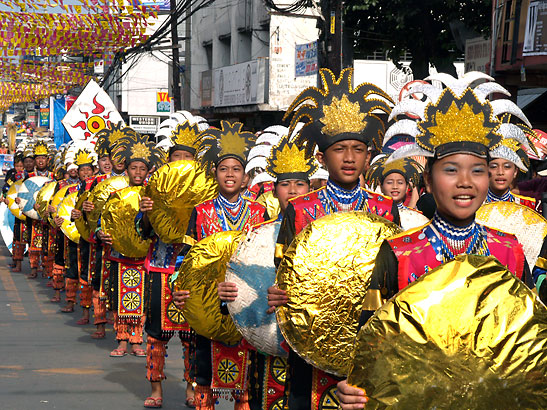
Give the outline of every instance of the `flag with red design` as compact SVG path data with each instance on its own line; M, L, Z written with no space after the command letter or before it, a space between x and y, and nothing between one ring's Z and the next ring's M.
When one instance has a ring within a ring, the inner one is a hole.
M70 136L74 140L87 140L91 139L100 131L105 128L124 121L109 96L95 81L91 80L84 89L62 120L62 122Z

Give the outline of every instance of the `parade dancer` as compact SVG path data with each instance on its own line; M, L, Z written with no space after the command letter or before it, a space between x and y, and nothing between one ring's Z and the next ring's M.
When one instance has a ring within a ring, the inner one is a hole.
M306 152L306 148L297 146L288 136L281 137L276 145L270 148L270 153L265 158L265 175L261 179L274 184L274 196L279 200L280 213L273 219L253 227L255 228L274 223L280 224L290 200L310 192L310 181L319 169L319 165L313 156ZM258 351L252 355L251 390L250 409L270 409L272 404L283 400L285 386L278 380L272 377L272 367L274 363L286 365L286 359L265 354ZM234 302L238 296L238 289L236 283L224 282L218 284L218 291L220 299L225 302Z
M105 256L110 262L110 307L115 311L114 326L118 347L110 353L110 357L122 357L128 354L128 344L132 344L130 354L140 357L146 357L146 352L140 347L143 341L144 307L144 301L142 296L137 307L133 309L135 313L128 314L119 300L123 300L122 288L119 282L124 280L124 274L129 271L138 277L134 278L142 285L145 281L144 260L124 256L112 247L112 236L103 231L99 223L97 237L109 248L105 250ZM142 186L145 182L149 172L153 168L158 168L163 162L163 153L149 141L147 136L141 136L135 132L124 135L111 144L111 155L113 165L124 162L130 187Z
M323 89L312 87L303 91L289 107L286 116L291 116L291 130L301 120L307 121L298 134L297 142L305 144L310 153L318 146L317 158L330 174L326 186L291 200L285 212L278 238L275 261L277 266L280 262L284 252L295 236L311 222L321 217L335 212L362 211L376 214L399 224L399 215L397 207L390 198L360 188L360 178L370 159L369 147L380 150L385 129L383 120L374 112L378 109L389 115L391 109L391 100L385 92L371 84L361 84L355 90L352 86L352 69L345 69L337 80L330 70L321 69ZM291 349L289 355L286 387L288 407L292 409L322 409L320 399L326 391L334 391L339 379L308 364ZM270 312L287 302L286 292L272 286L268 291Z
M507 138L515 138L524 144L528 143L524 134L515 124L503 124L498 117L510 112L523 123L528 124L526 117L515 104L507 100L497 100L491 103L487 98L493 90L499 91L501 87L488 82L470 89L470 83L479 77L491 80L487 75L476 73L467 73L462 79L457 80L445 74L434 75L428 79L442 81L447 87L443 90L432 85L421 84L411 92L422 92L430 99L429 104L405 100L393 109L391 117L412 114L417 120L404 119L397 122L388 130L384 142L394 135L415 136L416 144L396 151L391 156L393 160L409 156L422 155L427 157L428 161L424 177L428 191L433 194L437 207L436 215L428 224L384 241L380 248L372 275L371 284L365 298L361 325L388 299L427 272L461 254L493 255L517 277L531 284L531 279L523 251L515 236L482 226L475 222L475 213L485 200L489 188L488 157ZM338 385L338 395L343 409L363 408L367 400L364 392L341 381ZM517 162L517 153L508 154L512 161ZM414 257L419 251L420 257Z
M189 373L190 369L190 346L191 334L189 325L185 322L181 311L169 314L173 307L170 283L170 279L177 265L177 258L183 244L169 244L162 241L154 231L148 219L148 212L153 210L154 203L149 197L142 197L140 204L140 211L135 220L136 228L141 237L153 240L145 261L145 267L148 274L149 302L146 316L145 329L147 336L147 377L151 385L151 395L144 400L144 407L151 408L156 408L162 405L163 395L162 382L165 378L164 369L167 345L170 340L177 332L182 344L185 367L186 393L186 406L194 407L194 394ZM180 160L193 161L198 147L198 138L199 130L197 125L187 121L176 126L170 135L171 144L168 154L168 161L172 162Z
M367 185L374 189L379 187L384 195L391 197L394 202L400 210L406 208L404 204L409 188L416 189L418 185L423 171L423 167L418 162L411 158L407 158L387 163L389 157L383 154L374 160L367 172L365 178Z
M195 207L190 218L187 234L187 242L181 253L185 255L193 243L218 232L233 230L244 230L267 219L266 211L263 206L245 199L241 196L247 185L247 178L245 167L248 153L255 135L241 130L242 124L222 121L220 130L211 128L200 133L200 143L198 147L199 158L206 168L213 170L219 186L219 196ZM239 345L234 348L196 334L196 351L192 371L195 382L195 403L197 409L214 409L216 399L220 393L213 391L218 375L213 363L219 363L222 357L226 356L236 361L239 367L247 366L246 359L248 355L247 347ZM237 393L238 388L233 385L232 396L235 400L234 408L240 410L249 409L249 398L247 389L242 395ZM189 295L189 291L174 292L174 296L181 304ZM223 314L228 314L225 304L221 307Z

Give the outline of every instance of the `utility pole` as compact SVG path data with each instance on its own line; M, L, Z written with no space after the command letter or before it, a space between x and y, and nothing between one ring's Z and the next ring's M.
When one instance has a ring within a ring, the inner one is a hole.
M185 41L184 58L184 65L185 69L184 72L184 105L185 109L189 111L191 106L191 87L190 89L191 81L191 16L191 5L189 5L185 22L185 29L186 37Z
M343 0L331 0L327 11L328 21L326 29L327 31L327 66L337 77L340 73L343 65L343 50L342 46L343 36L343 24L342 20Z
M172 96L174 104L174 110L178 111L182 109L181 100L180 67L179 56L178 31L178 22L175 16L177 4L177 0L170 0L171 27L172 47Z

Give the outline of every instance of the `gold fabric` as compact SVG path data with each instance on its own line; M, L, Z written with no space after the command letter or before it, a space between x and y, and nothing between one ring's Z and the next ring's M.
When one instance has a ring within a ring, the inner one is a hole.
M53 196L55 189L57 185L57 181L52 181L45 184L39 191L36 198L36 202L38 206L37 212L44 221L46 218L46 212L50 202Z
M241 336L232 320L230 315L222 315L220 308L220 301L217 291L217 284L224 281L228 262L244 234L240 231L226 231L214 234L198 242L190 249L176 275L173 284L175 290L186 290L190 291L190 297L186 301L183 311L184 316L192 329L197 333L207 338L228 344L235 344L241 340Z
M110 198L104 206L102 214L102 228L104 232L112 236L112 247L126 257L137 258L145 257L150 247L151 241L142 239L138 234L135 227L135 218L139 211L139 204L145 188L141 186L128 187L111 194Z
M526 206L511 202L503 201L499 201L481 205L476 214L476 221L479 223L497 230L515 235L523 248L530 270L532 270L539 256L544 239L547 234L547 220L537 212Z
M277 283L279 288L287 292L288 303L276 310L278 323L285 339L293 349L307 362L324 371L342 376L347 374L351 363L350 356L353 349L353 344L376 256L383 240L400 232L400 227L379 216L363 212L343 212L329 215L312 222L296 237L286 251L277 273Z
M7 206L14 216L23 221L26 221L26 216L22 212L15 200L17 197L20 188L24 181L22 179L13 183L10 187L6 195L7 201L8 202Z
M156 171L151 177L146 188L145 195L154 201L153 209L148 214L150 222L155 232L164 243L182 243L185 237L191 213L196 205L216 197L218 188L215 179L210 175L194 161L182 160L166 164Z
M77 229L80 234L81 238L87 241L90 238L91 232L87 218L84 218L84 211L82 210L83 202L89 199L90 191L84 191L78 198L75 205L75 209L76 209L82 212L82 216L74 221Z
M348 380L349 384L365 389L368 397L367 409L389 408L408 409L486 409L547 408L547 310L532 292L493 257L460 254L456 259L438 267L411 284L380 308L360 331L356 340L353 363Z
M89 199L94 205L94 209L87 214L87 217L91 231L95 231L97 227L97 222L101 215L102 210L111 193L129 186L129 179L125 176L113 176L102 181L94 187L90 194Z
M67 191L76 185L77 184L71 184L73 185L68 185L58 190L53 196L49 204L55 208L55 212L50 213L49 219L50 225L56 228L57 228L57 224L56 226L54 219L57 215L59 210L60 205L62 201L65 197L67 193Z
M256 202L262 205L266 208L268 216L272 219L276 219L281 211L281 210L278 198L275 197L273 190L261 194L261 196L257 198Z
M77 229L75 225L74 221L71 221L71 213L75 206L78 192L76 191L65 196L62 200L58 208L58 216L64 219L60 228L63 233L73 242L78 243L80 239L80 234Z
M547 270L547 259L543 258L544 257L539 257L537 261L536 262L536 266L542 269Z

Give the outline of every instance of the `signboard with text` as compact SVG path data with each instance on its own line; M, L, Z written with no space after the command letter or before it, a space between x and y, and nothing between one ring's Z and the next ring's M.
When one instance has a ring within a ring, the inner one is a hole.
M139 133L144 134L155 134L158 130L159 125L160 121L160 117L156 116L133 116L133 115L129 117L129 126Z
M531 1L528 10L523 47L523 56L547 55L547 1L543 0L541 1Z
M318 56L317 41L304 44L295 44L295 77L314 75L318 74Z
M264 81L264 73L259 68L259 63L257 59L243 63L220 68L213 70L213 105L216 107L254 104L264 103L264 96L262 91L260 98L258 93L260 80Z
M170 104L170 99L168 93L169 92L157 92L157 107L156 111L160 113L168 113L171 111Z

